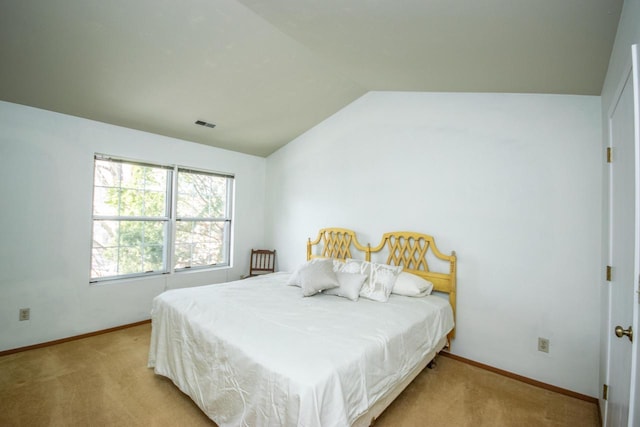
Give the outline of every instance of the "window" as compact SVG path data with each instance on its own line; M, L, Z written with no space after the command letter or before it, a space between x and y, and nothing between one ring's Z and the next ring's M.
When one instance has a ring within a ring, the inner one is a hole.
M209 173L199 172L178 168L175 252L175 269L212 265L228 265L229 253L229 241L231 217L230 203L231 197L231 177Z
M233 186L233 176L170 166L148 164L96 155L94 168L93 233L91 263L91 282L153 274L163 274L188 269L230 265L230 239Z

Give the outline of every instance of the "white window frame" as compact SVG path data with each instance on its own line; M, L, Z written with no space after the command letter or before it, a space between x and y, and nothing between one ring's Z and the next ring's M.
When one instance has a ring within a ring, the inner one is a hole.
M174 180L173 201L173 211L176 214L172 216L172 244L173 250L171 251L173 258L171 264L175 272L213 268L227 267L231 267L231 234L233 207L233 199L235 179L231 174L208 171L198 169L176 166L176 171ZM176 231L178 222L187 222L190 221L199 221L223 223L224 258L225 262L207 265L189 266L176 268L175 253L176 255ZM226 179L226 199L224 217L185 217L179 216L178 207L178 186L181 172L185 173L207 175Z
M233 217L235 186L235 174L211 171L176 165L167 165L112 156L95 153L94 158L94 167L92 207L92 229L90 247L90 284L114 281L118 281L155 275L178 273L197 270L206 270L228 268L232 266L233 228ZM108 220L125 221L129 220L142 221L165 221L165 231L163 247L163 268L159 271L142 272L101 277L91 277L92 273L94 238L94 225L96 221ZM98 215L94 214L96 184L95 179L96 160L117 162L163 169L168 170L167 188L165 196L166 210L166 217L137 217ZM176 252L176 231L177 223L186 220L224 222L223 240L224 244L224 262L215 264L192 266L181 268L175 268ZM221 218L177 218L177 202L178 180L180 172L202 174L227 178L225 216Z

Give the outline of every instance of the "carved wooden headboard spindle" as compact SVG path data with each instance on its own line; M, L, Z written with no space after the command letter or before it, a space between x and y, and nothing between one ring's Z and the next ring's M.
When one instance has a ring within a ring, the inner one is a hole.
M354 231L342 228L325 228L320 230L315 241L308 239L307 246L307 260L318 257L339 259L343 260L349 258L359 258L352 256L352 248L365 253L367 262L370 258L369 253L369 247L360 244L357 239ZM320 247L321 251L319 255L313 254L312 247L317 245Z

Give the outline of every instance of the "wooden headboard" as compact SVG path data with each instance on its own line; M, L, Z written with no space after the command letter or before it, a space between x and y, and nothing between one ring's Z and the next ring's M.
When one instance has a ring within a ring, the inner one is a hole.
M342 228L325 228L320 230L315 240L308 239L307 246L307 260L314 258L327 258L344 259L351 258L371 261L373 253L386 258L385 263L391 265L402 266L405 271L420 276L433 283L435 291L448 294L449 300L452 307L455 321L456 309L456 254L453 250L450 255L445 255L438 249L432 236L420 233L403 231L385 233L377 246L373 247L369 244L363 245L359 242L354 231ZM443 262L449 268L441 268L448 271L432 271L429 266L428 257ZM449 333L449 339L455 338L455 328Z
M320 230L315 241L313 241L309 238L307 244L307 260L314 258L331 258L344 260L350 258L359 259L361 255L353 256L359 251L365 254L365 260L370 261L369 246L364 246L359 243L355 234L352 230L341 228L325 228ZM313 254L313 246L319 247L319 254Z

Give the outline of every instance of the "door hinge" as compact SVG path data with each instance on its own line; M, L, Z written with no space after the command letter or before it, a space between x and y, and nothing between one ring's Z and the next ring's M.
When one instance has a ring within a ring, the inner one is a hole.
M603 400L608 400L608 390L609 386L607 384L603 384L602 397Z
M606 267L606 281L609 281L609 283L612 279L612 267L608 265Z
M613 159L613 151L612 147L607 147L606 152L606 157L607 163L612 163Z

